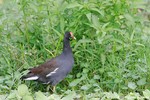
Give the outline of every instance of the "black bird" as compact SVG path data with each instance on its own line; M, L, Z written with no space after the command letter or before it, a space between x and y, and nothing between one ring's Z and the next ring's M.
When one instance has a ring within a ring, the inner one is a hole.
M27 75L22 76L22 78L20 79L27 80L34 80L39 81L45 84L51 84L49 85L53 86L53 93L55 90L55 86L66 77L66 76L72 69L74 62L74 60L72 50L70 46L70 38L75 39L75 38L72 32L66 32L64 36L63 43L63 50L61 54L42 64L37 67L29 69L29 73L27 73Z

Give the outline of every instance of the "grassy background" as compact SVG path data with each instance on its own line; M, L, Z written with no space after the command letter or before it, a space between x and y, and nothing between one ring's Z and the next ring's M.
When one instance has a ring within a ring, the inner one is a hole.
M61 53L62 49L62 41L64 32L68 30L73 32L77 39L76 41L72 41L71 44L75 59L75 64L73 70L64 81L57 85L57 90L60 96L73 93L71 97L76 97L80 94L79 98L83 99L87 99L89 95L87 95L92 93L91 97L97 96L102 97L106 96L108 99L110 94L115 95L129 94L131 92L135 94L138 93L145 96L143 91L149 91L150 87L150 39L150 33L149 29L150 25L149 16L150 10L149 1L137 0L107 0L103 1L95 0L85 0L81 1L71 0L45 0L41 1L35 0L5 0L0 6L0 77L0 96L16 93L14 90L20 91L18 89L25 90L27 87L20 84L26 84L30 91L30 96L35 94L40 95L40 92L36 92L39 90L45 93L47 93L45 89L47 87L35 82L20 81L20 77L27 71L24 70L38 65L51 58ZM13 96L12 98L17 98L17 96ZM23 97L22 93L19 98Z

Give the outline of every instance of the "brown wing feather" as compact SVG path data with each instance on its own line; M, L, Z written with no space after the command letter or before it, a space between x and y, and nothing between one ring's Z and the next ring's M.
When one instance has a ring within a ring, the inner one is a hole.
M21 79L26 79L31 77L38 76L43 77L42 82L46 82L46 80L43 80L46 78L43 78L47 76L46 75L53 71L58 67L56 59L52 59L48 61L43 64L42 64L37 67L29 69L29 73L28 74L21 77Z
M42 74L46 74L52 71L56 68L57 68L57 65L55 59L50 59L52 60L45 62L47 63L42 64L37 67L31 69L30 72L31 73L35 74L33 75Z

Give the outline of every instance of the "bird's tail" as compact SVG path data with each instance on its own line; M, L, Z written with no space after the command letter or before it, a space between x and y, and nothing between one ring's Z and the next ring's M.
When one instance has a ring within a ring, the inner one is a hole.
M21 77L21 80L37 80L39 77L36 75L30 72L28 74Z

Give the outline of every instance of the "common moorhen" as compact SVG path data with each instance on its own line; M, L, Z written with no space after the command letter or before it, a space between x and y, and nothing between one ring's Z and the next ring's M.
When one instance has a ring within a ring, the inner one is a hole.
M71 71L74 63L74 60L72 50L70 46L70 38L75 39L75 38L72 32L66 32L64 36L63 45L63 50L61 54L42 64L37 67L29 69L29 73L27 73L27 75L22 76L22 79L25 80L36 80L41 82L45 84L51 84L49 85L53 86L53 91L55 91L55 85L57 84L65 78L67 74Z

